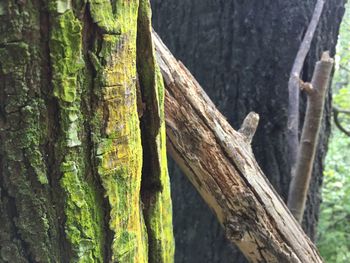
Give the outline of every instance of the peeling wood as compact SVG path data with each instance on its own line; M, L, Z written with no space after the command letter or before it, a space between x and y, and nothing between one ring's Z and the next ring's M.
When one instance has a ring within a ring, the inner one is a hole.
M165 106L167 133L167 146L170 153L216 215L219 221L226 231L227 238L237 245L250 262L323 262L315 247L292 216L285 205L270 184L256 162L251 150L250 144L243 132L236 132L217 109L188 70L179 62L175 59L156 34L154 32L153 37L156 49L156 54L166 86L165 99Z

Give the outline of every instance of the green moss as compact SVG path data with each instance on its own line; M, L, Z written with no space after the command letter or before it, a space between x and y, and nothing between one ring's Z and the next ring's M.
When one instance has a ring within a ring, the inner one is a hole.
M144 220L141 205L140 194L143 158L140 129L136 99L136 42L139 0L117 1L87 1L94 25L88 25L93 32L83 31L83 21L89 24L77 8L84 1L49 0L49 28L39 26L47 17L37 2L28 0L26 4L7 2L1 3L0 21L3 14L16 17L0 25L0 32L4 32L0 47L0 79L6 74L5 105L1 110L5 112L8 122L0 128L1 138L5 138L1 146L1 162L7 163L1 173L6 181L8 196L0 200L1 210L6 213L16 208L16 220L5 221L0 215L0 222L6 224L6 231L1 235L12 242L1 248L0 261L10 258L15 262L20 262L29 254L32 262L66 262L68 257L71 262L105 262L105 235L104 212L109 212L110 220L108 226L113 233L110 262L149 262L148 254L162 262L172 262L171 210L166 171L163 167L166 163L163 132L159 136L159 128L163 127L160 92L154 83L154 75L150 76L149 81L153 86L150 90L151 98L157 101L153 110L159 125L152 126L156 135L153 143L157 148L158 165L161 169L155 173L154 181L161 181L161 190L152 197L155 203L148 211ZM101 181L105 196L109 203L110 210L102 206ZM26 246L10 235L13 228L21 236ZM67 243L67 255L60 254L63 240ZM64 221L65 237L60 237L59 224ZM44 42L46 29L49 35L49 47ZM94 69L84 63L84 59L89 59ZM96 41L93 47L88 43L92 38ZM38 43L24 42L25 37ZM50 51L50 60L43 59ZM48 62L52 68L45 72ZM64 206L64 217L59 209ZM50 105L53 98L58 104ZM91 134L93 145L89 143ZM57 165L61 170L56 173ZM148 243L152 244L149 252ZM154 74L152 65L150 73Z
M156 88L158 89L158 101L160 109L161 124L158 135L156 136L155 143L157 144L158 152L158 159L160 163L160 174L155 175L159 181L161 191L158 190L154 195L154 200L148 211L148 217L149 223L148 227L152 237L154 238L151 249L153 249L152 262L174 262L175 243L173 234L172 213L172 204L170 190L170 180L167 167L166 138L166 132L164 116L164 86L162 77L158 65L155 65Z
M111 2L110 0L91 0L89 1L90 5L90 9L91 15L93 20L102 31L104 33L113 35L117 35L121 34L120 29L119 21L116 19L112 11L112 7Z
M112 16L109 12L111 7L111 1L90 1L93 20L97 22L98 27L103 28L98 51L90 52L89 57L96 71L96 77L94 81L94 93L97 99L96 107L93 109L94 117L91 121L95 146L95 158L99 175L111 208L109 225L114 234L112 245L112 262L148 262L147 235L143 221L140 200L141 171L142 167L142 147L136 101L136 40L138 0L130 1L113 1L115 12ZM111 29L116 23L111 23L111 16L119 26L121 35L115 34L115 29Z
M56 8L57 12L62 14L67 11L71 10L72 6L71 5L71 1L66 0L60 1L62 0L58 0L57 2L56 0Z
M40 31L39 27L40 17L36 4L31 1L27 1L25 6L21 6L13 1L2 1L1 6L0 24L1 46L0 51L1 121L0 136L2 140L0 144L1 180L0 220L2 241L0 258L0 262L25 262L29 261L44 262L56 262L60 260L53 206L48 187L47 170L42 148L45 142L45 126L43 122L43 113L46 108L41 95L42 75L42 62L41 44L38 38Z
M72 244L76 257L73 262L103 262L101 247L99 243L100 242L99 238L96 238L96 231L97 225L101 220L95 220L91 213L91 203L95 203L93 197L88 189L89 187L86 182L82 181L78 165L73 161L68 161L61 164L61 171L63 174L61 181L62 188L66 191L67 196L66 211L67 220L65 227L67 236Z
M91 158L86 152L86 143L84 125L86 118L82 109L81 97L86 87L83 86L85 73L85 65L82 53L83 48L82 41L82 22L74 14L69 1L51 1L52 27L50 38L50 52L52 67L52 81L54 88L54 96L58 99L59 109L60 133L58 150L61 161L61 169L62 177L60 181L61 186L65 193L65 213L66 217L65 228L66 235L71 245L74 254L72 260L74 262L103 262L104 254L104 247L103 219L101 205L96 198L96 189L91 180L86 178L88 173L86 162Z
M50 47L53 71L53 77L52 81L54 86L54 95L64 102L72 103L76 100L77 78L78 73L84 66L82 55L82 34L81 36L82 27L81 22L74 16L73 11L70 9L62 14L57 16L56 22L51 34L50 43Z
M46 167L41 153L38 148L39 148L42 135L40 120L40 113L43 101L38 98L29 98L24 94L18 94L17 98L8 103L6 108L8 112L15 111L17 110L19 102L27 105L20 108L20 112L22 117L22 121L26 128L25 130L18 131L22 134L17 138L22 148L25 149L25 156L29 161L29 165L33 168L38 180L42 184L48 184L48 180L46 174ZM30 50L29 45L23 42L16 43L5 44L5 48L0 48L0 60L1 70L3 74L10 74L15 72L24 74L25 69L30 60ZM27 87L22 87L25 93L30 89Z
M172 226L172 211L170 191L170 183L167 168L165 125L164 116L164 86L162 77L158 66L156 63L151 34L151 20L150 5L148 0L140 0L138 28L137 50L138 58L138 68L142 97L147 106L142 118L143 145L145 154L144 159L145 164L144 168L142 192L144 196L143 201L145 205L144 214L148 233L149 245L149 262L162 262L166 263L174 261L174 240ZM150 55L145 57L145 53Z

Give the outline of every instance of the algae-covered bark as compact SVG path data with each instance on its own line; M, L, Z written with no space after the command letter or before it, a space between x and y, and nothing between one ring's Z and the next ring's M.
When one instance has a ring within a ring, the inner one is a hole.
M63 244L59 244L58 212L54 209L55 203L54 196L51 190L55 188L54 176L50 175L50 160L45 154L50 141L47 137L49 130L48 120L49 116L46 102L48 95L48 80L44 69L46 65L45 56L45 48L41 39L44 29L40 27L44 15L39 1L1 1L0 6L0 155L0 229L0 262L58 262L63 259L60 252Z
M103 215L95 193L97 191L88 168L89 153L87 149L90 143L87 137L88 130L84 128L88 113L82 105L82 96L87 88L84 84L84 67L82 36L83 25L75 13L80 14L68 2L64 4L60 1L52 0L49 7L50 25L49 46L53 91L53 95L58 103L59 132L58 139L55 149L60 171L60 177L59 182L64 193L65 203L64 202L65 220L64 224L66 237L72 250L71 257L74 261L85 262L103 262Z
M165 143L166 139L165 132L164 107L164 86L162 77L159 68L155 59L154 48L151 33L151 10L148 0L141 0L139 9L138 24L137 47L137 63L142 101L141 108L142 113L141 124L144 158L142 185L142 199L144 206L144 212L150 247L149 254L149 262L161 262L168 263L173 262L174 250L174 244L172 226L172 211L170 191L170 183L167 169L166 148Z
M101 14L101 8L112 11L111 1L106 1L99 5L97 0L91 2L91 12L92 20L96 22L98 36L92 50L89 53L96 75L93 81L93 101L92 110L94 115L91 123L97 170L110 205L110 214L109 227L114 233L112 244L112 261L131 262L147 262L147 237L144 227L140 198L142 159L142 149L136 98L136 45L138 1L114 1L115 13ZM114 21L118 21L118 30L108 31L115 25L108 25Z
M136 64L138 26L143 29L143 22L150 28L149 19L137 21L140 13L148 14L149 3L145 1L140 5L144 8L139 10L139 1L109 1L105 0L77 1L62 0L38 1L13 1L0 2L0 32L2 36L0 43L0 205L0 262L171 262L173 257L173 244L171 218L171 206L164 141L163 86L155 65L148 64L148 55L153 56L153 48L147 39L138 42L140 49L138 58L152 68L148 75L150 79L157 80L141 87L157 94L148 106L147 117L154 114L159 123L155 126L146 122L140 127L137 104L137 69ZM151 155L157 166L150 166L151 170L142 167L149 157L143 156L143 152ZM148 189L141 188L141 180L143 185L153 184L154 179L160 187L149 193ZM145 76L141 68L139 76Z

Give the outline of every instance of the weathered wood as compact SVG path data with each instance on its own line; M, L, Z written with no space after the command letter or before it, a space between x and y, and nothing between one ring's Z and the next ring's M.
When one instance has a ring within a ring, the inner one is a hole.
M167 133L167 146L170 153L214 212L224 229L229 240L237 245L240 249L251 262L322 262L316 248L304 233L266 178L256 162L251 150L249 140L255 128L244 128L240 130L251 131L242 133L235 131L216 108L188 70L179 62L175 59L155 33L154 38L157 59L166 85L165 106Z

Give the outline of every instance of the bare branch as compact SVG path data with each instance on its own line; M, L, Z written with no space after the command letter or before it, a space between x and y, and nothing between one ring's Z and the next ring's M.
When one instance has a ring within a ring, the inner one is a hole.
M301 223L303 216L312 170L319 134L323 113L325 97L329 82L330 76L334 62L329 56L329 52L324 52L320 61L317 62L315 68L311 84L312 88L308 93L308 100L305 120L302 132L301 143L299 148L296 166L292 178L289 190L288 202L288 206L297 220Z
M345 134L350 137L350 131L346 130L342 125L339 119L339 116L337 116L341 113L342 114L350 115L350 110L343 110L336 108L338 107L333 107L334 119L335 124L339 130L343 132Z
M350 110L347 110L341 109L335 106L333 106L333 111L337 111L336 112L348 115L350 115Z
M303 67L306 56L309 51L313 37L325 4L325 0L318 0L315 7L311 21L309 25L306 33L297 53L290 75L288 86L289 95L288 116L288 137L289 155L289 159L293 169L295 165L297 158L299 141L298 137L299 127L299 82L301 71Z

